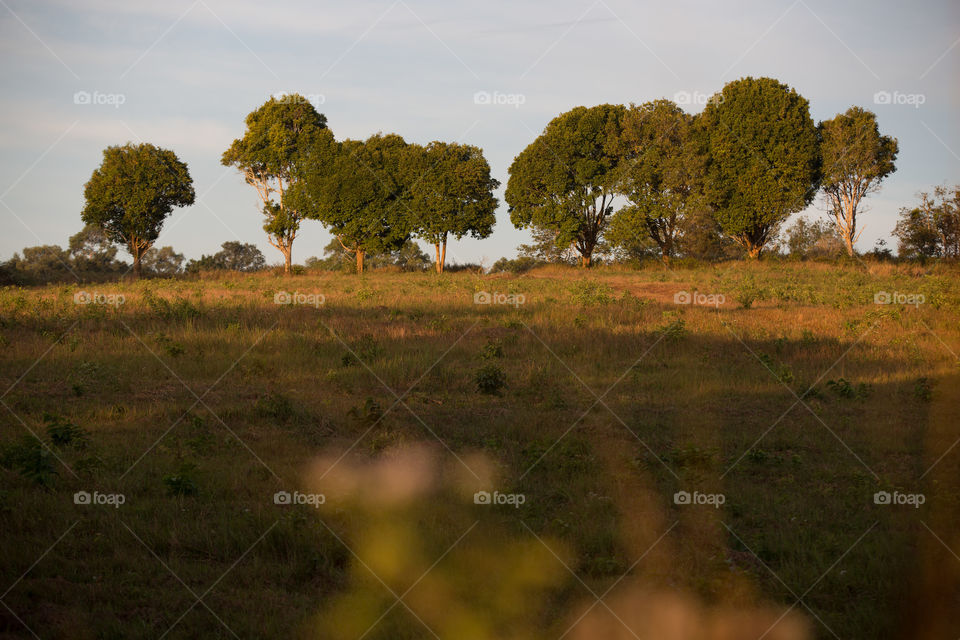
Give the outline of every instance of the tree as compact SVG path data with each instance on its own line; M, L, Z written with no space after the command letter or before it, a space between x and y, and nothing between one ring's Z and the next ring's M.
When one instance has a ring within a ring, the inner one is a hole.
M867 195L878 190L883 179L895 171L895 160L899 149L896 138L880 135L875 114L855 106L830 120L821 122L818 128L822 161L822 187L828 207L828 213L843 239L848 256L854 256L854 245L862 231L857 229L857 216L862 199Z
M186 268L187 272L192 273L210 270L223 270L243 272L257 271L264 268L266 264L265 258L260 250L253 243L241 243L237 241L230 241L222 243L220 251L212 255L203 255L198 259L190 260Z
M498 180L491 178L489 165L478 147L463 144L434 141L424 147L413 145L406 157L406 173L411 189L409 206L416 214L416 235L434 246L437 273L443 273L448 234L459 240L467 234L479 239L489 237L496 221L495 212L499 202L492 192L501 185Z
M574 264L578 262L578 253L572 240L565 245L559 244L557 238L559 230L533 226L530 229L533 240L532 244L521 244L518 248L518 258L529 258L542 263Z
M812 201L818 185L819 163L817 132L809 113L808 101L791 88L773 79L747 77L727 84L719 95L708 102L700 118L709 150L705 184L705 194L724 232L730 236L754 259L758 258L769 240L775 236L779 225L791 214L803 209Z
M898 238L898 252L901 257L912 258L941 257L956 258L960 257L960 184L950 189L941 185L935 188L932 196L927 193L921 193L919 206L912 208L901 208L900 217L893 234Z
M141 277L141 259L158 237L164 221L174 208L193 204L195 199L193 184L186 165L171 151L146 143L136 144L128 143L122 146L111 146L104 150L102 163L85 186L86 204L81 216L85 223L99 226L113 243L122 243L133 257L136 278Z
M72 281L76 279L75 273L70 265L70 254L58 245L41 245L43 246L27 247L22 250L22 256L18 253L14 253L12 257L5 265L13 281L19 284L39 284L58 281Z
M252 243L241 243L237 241L226 241L221 246L221 251L214 255L222 269L243 272L251 272L263 269L266 264L265 258L261 251Z
M221 164L238 168L248 184L254 187L262 203L262 210L265 220L263 227L267 233L269 243L283 253L285 274L290 275L292 260L292 248L304 214L293 202L288 202L285 196L294 187L299 174L298 166L309 154L316 167L320 158L326 158L333 147L333 138L324 115L317 112L307 99L297 94L289 94L279 98L273 97L246 117L247 128L243 137L235 140L222 156Z
M152 248L145 253L142 261L144 270L152 275L160 277L173 277L181 272L184 259L184 254L176 253L171 246L166 246L161 248Z
M580 106L558 116L548 124L542 134L522 151L514 160L509 170L510 176L505 194L513 224L520 230L532 226L555 230L557 247L565 247L573 243L580 255L581 266L589 267L594 249L601 239L613 210L612 203L616 195L618 169L622 156L619 148L625 108L621 105L604 104L588 108Z
M119 271L127 265L116 259L117 249L100 226L88 224L80 231L69 238L69 256L76 272L93 273L114 273Z
M405 271L423 271L429 268L432 263L430 258L413 239L409 239L399 248L389 253L372 253L365 256L365 268L395 267ZM315 257L308 259L305 264L309 268L319 268L332 271L347 271L355 269L355 255L343 247L337 239L333 238L324 249L324 256L322 260Z
M406 242L415 226L409 207L409 177L404 170L408 146L401 136L394 134L376 134L364 141L344 140L328 165L312 161L305 164L301 182L295 194L298 205L308 218L320 220L332 233L343 248L354 256L357 274L362 274L365 254L388 253L397 250Z
M609 239L614 244L626 244L639 249L637 234L646 234L659 248L661 258L666 265L675 253L685 217L694 206L701 191L706 158L693 131L694 118L669 100L658 100L640 105L631 105L624 118L622 140L624 160L621 164L620 191L632 204L620 210L610 223Z
M818 220L812 223L804 217L800 217L791 227L786 230L786 242L789 255L800 258L818 258L834 257L842 253L844 249L844 241L834 224L823 220Z

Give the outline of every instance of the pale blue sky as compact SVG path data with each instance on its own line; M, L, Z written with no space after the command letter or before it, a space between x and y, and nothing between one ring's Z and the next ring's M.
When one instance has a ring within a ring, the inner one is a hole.
M172 149L190 166L199 203L174 213L158 241L192 257L214 252L226 239L256 243L272 263L281 255L266 243L255 192L234 171L220 166L220 153L243 132L243 117L274 93L285 91L315 96L336 137L363 138L377 131L396 132L411 141L454 140L482 146L497 178L506 183L509 164L553 116L576 105L638 102L685 93L697 97L711 94L737 77L769 75L789 84L810 100L813 118L819 122L856 103L877 112L882 131L900 139L898 170L870 200L859 247L867 251L878 238L889 238L899 208L913 202L917 191L960 179L960 4L949 0L911 3L882 1L630 2L623 0L443 2L439 1L255 2L248 0L171 0L162 3L125 0L0 0L0 116L0 214L3 220L0 260L25 246L65 243L79 229L83 187L107 145L144 140ZM489 240L454 242L447 254L454 261L491 263L530 237L511 226L501 191L497 228ZM306 221L294 246L294 261L320 254L329 237L318 222ZM475 104L477 91L522 96L522 104ZM901 104L874 104L878 91L889 91ZM77 91L92 94L91 104L76 104ZM806 213L821 216L821 202Z

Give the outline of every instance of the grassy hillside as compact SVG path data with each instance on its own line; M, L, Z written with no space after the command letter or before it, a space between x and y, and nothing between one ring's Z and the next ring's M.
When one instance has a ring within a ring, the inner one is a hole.
M372 272L365 277L313 273L288 279L267 275L0 290L0 426L0 527L2 538L0 637L143 638L236 637L450 638L663 637L679 624L706 630L675 637L955 637L959 634L960 522L960 396L960 270L954 267L842 266L808 263L741 264L633 271L544 269L520 277ZM276 492L322 495L323 504L276 504ZM476 491L498 492L508 504L475 504ZM873 495L884 490L904 504L877 504ZM103 504L76 504L75 493L86 492ZM698 304L677 304L696 291ZM474 303L486 291L494 303Z

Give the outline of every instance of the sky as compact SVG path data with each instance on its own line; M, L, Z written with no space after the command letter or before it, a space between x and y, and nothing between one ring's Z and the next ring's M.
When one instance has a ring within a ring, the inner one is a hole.
M365 138L377 131L398 133L410 142L454 141L481 146L501 187L495 232L488 239L452 241L447 261L490 264L531 239L528 232L513 228L502 196L511 161L557 114L579 105L640 103L665 97L694 113L727 82L746 76L771 76L791 86L809 100L814 121L827 119L855 104L876 112L882 133L899 139L897 170L868 201L858 248L867 251L880 239L889 239L900 208L916 202L918 192L960 181L960 3L950 0L924 2L787 0L753 2L585 0L459 2L398 0L320 2L229 0L38 0L0 0L0 217L0 260L27 246L66 243L82 226L83 188L107 146L141 141L172 149L189 166L198 202L171 214L155 246L171 246L191 259L216 252L224 241L254 242L272 264L283 256L267 243L256 193L235 170L220 165L221 153L243 133L245 116L275 94L295 91L313 100L337 138ZM293 248L294 262L321 255L330 238L319 222L305 221ZM824 217L821 199L801 215Z

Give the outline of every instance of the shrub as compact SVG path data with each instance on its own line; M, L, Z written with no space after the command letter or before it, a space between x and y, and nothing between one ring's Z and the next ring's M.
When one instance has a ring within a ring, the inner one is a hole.
M506 378L505 374L501 368L494 364L487 364L476 371L474 378L477 391L481 393L492 395L499 395L501 391L506 385Z

